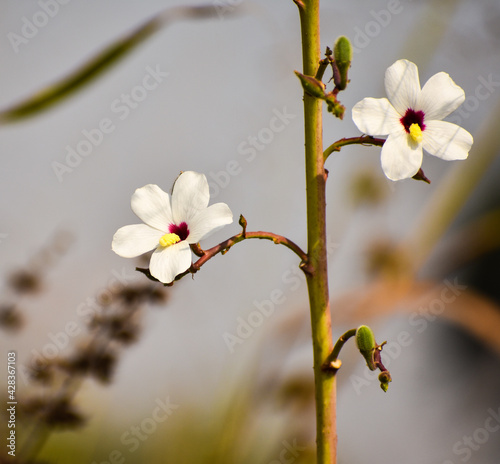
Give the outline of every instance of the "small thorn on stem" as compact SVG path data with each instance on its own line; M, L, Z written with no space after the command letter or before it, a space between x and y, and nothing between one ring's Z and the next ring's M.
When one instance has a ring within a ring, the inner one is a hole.
M145 275L148 279L155 282L159 282L159 280L152 276L148 268L142 268L136 267L136 271L140 272Z
M299 9L304 10L305 8L305 6L302 0L293 0L293 1L297 6Z
M242 229L242 234L243 238L246 238L246 233L247 221L244 216L240 214L239 223L243 230Z
M413 176L413 179L423 181L429 184L432 182L425 176L425 175L422 169L420 168L418 172Z

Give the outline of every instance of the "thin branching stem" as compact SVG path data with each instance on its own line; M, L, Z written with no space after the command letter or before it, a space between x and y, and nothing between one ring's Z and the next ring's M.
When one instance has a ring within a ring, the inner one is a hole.
M338 152L344 146L356 144L367 145L381 146L385 143L385 139L377 138L366 135L361 136L347 138L343 138L335 142L325 149L323 155L324 161L334 152Z
M246 231L246 221L242 232L235 235L207 250L202 250L198 244L191 245L192 250L199 259L194 262L188 270L176 276L175 281L166 285L171 286L176 281L188 274L194 274L208 261L220 253L225 254L231 247L240 242L249 239L261 239L273 241L273 243L283 245L291 250L301 258L300 268L307 274L313 273L313 270L309 263L308 255L295 243L289 239L285 237L271 232L259 231L250 232ZM153 281L158 281L150 274L149 269L139 268L135 268L144 274Z
M351 338L356 335L357 329L350 329L343 334L337 341L330 355L325 362L323 367L327 370L331 369L338 370L342 364L338 358L341 350L347 341Z
M277 244L283 245L291 250L301 258L302 262L307 263L308 259L307 255L297 244L285 237L274 233L261 231L250 232L244 231L228 239L209 249L204 251L203 256L195 262L192 266L196 271L199 270L204 263L219 253L225 254L235 244L247 239L261 239L270 240Z

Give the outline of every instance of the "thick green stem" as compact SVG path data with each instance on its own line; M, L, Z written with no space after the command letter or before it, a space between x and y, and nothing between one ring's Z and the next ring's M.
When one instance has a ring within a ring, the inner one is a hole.
M336 447L337 443L336 424L336 385L334 372L323 367L333 348L329 299L327 265L325 195L326 173L324 169L322 138L322 101L304 93L305 141L305 151L307 207L308 249L309 263L315 271L306 276L308 288L311 316L314 363L317 435L317 464L332 464L336 462ZM320 33L319 0L304 0L298 4L300 16L303 58L303 74L311 76L316 75L321 54L320 47Z

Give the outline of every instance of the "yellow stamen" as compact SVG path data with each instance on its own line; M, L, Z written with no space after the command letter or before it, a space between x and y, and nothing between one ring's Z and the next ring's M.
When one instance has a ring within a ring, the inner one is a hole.
M159 242L160 246L165 247L171 246L172 245L180 241L180 237L174 233L167 233L160 238Z
M410 138L411 136L412 140L418 143L421 143L423 138L422 131L419 125L415 123L413 123L409 128Z

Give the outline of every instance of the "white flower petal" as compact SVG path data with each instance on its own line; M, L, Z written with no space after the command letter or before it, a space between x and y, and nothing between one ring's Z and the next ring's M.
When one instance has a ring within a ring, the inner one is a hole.
M469 132L457 125L446 121L429 121L423 134L423 148L431 154L445 160L462 160L467 158L473 142L473 137Z
M377 99L375 98L365 98L354 106L352 110L352 117L354 122L360 131L371 136L383 136L402 128L400 121L399 123L400 116L386 98Z
M209 188L207 180L203 174L187 171L180 175L174 185L172 198L157 186L151 184L136 190L132 198L132 209L147 224L139 224L123 227L117 231L113 239L112 248L119 255L125 257L134 257L154 249L150 264L150 271L153 276L165 283L172 282L176 276L188 269L191 264L191 256L190 243L195 243L214 232L223 226L232 222L232 214L227 204L219 203L208 207L209 197ZM174 228L182 235L180 242L166 247L160 246L160 239L166 233L172 230L172 225L178 226ZM183 221L187 224L189 232L187 240L184 236Z
M132 209L137 216L146 224L157 229L165 232L170 224L173 220L170 204L169 195L156 185L150 184L136 190L132 197L131 203Z
M459 107L465 101L465 94L462 88L455 84L451 78L447 73L441 72L431 77L424 86L418 99L417 110L422 110L425 114L425 120L440 120L444 118Z
M169 283L173 281L177 275L187 270L191 265L191 251L189 245L186 240L165 248L159 246L151 256L150 267L150 272L153 277L164 283Z
M137 224L135 225L130 225L120 228L114 235L112 243L112 250L120 256L127 258L131 258L136 257L149 251L158 246L159 240L164 233L145 224Z
M409 137L406 132L402 131L401 132L390 134L382 148L381 159L382 169L388 178L395 181L413 177L418 171L421 166L423 157L421 144L409 144Z
M233 222L233 214L227 205L223 203L217 203L201 211L192 218L188 225L190 233L187 239L189 243L196 243L212 234L224 226Z
M421 91L417 65L407 60L398 60L386 70L385 77L385 86L387 97L398 113L403 116L408 108L415 109L420 91Z
M191 171L184 171L177 179L174 184L172 195L172 206L173 218L176 224L183 222L188 222L197 212L206 208L209 202L209 187L205 175Z
M354 106L352 113L353 120L360 130L370 135L389 135L382 148L381 158L382 168L389 179L398 180L413 177L418 171L422 163L423 149L436 156L446 160L463 159L467 157L473 142L471 134L454 124L441 120L458 108L465 99L464 91L444 72L438 73L430 78L421 90L417 65L407 60L399 60L387 69L385 76L385 84L388 100L382 99L366 98ZM401 120L405 115L405 128L402 127Z

